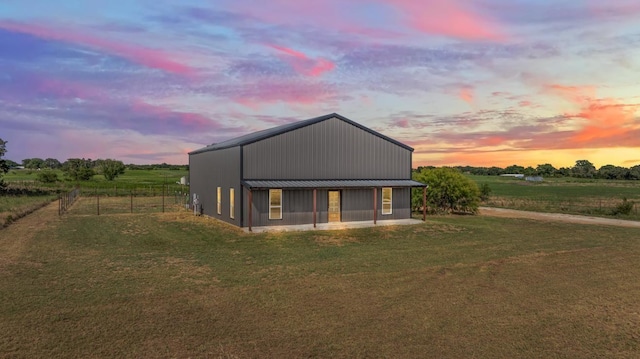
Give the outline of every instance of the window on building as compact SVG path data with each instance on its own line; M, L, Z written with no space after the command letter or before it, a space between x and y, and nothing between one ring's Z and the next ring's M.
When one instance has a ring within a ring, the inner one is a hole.
M235 197L234 188L230 188L229 196L230 200L230 218L233 219L235 218L234 211L235 213L235 205L234 207Z
M392 214L392 188L382 188L382 214L385 215Z
M269 189L269 219L282 219L282 189Z
M221 187L217 187L217 213L220 215L222 213L221 204Z

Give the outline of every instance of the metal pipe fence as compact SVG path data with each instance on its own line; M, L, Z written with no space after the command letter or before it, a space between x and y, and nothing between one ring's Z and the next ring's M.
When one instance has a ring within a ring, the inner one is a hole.
M58 214L61 215L66 212L73 203L77 200L80 195L80 188L76 188L68 192L60 194L58 201L59 204L58 209Z

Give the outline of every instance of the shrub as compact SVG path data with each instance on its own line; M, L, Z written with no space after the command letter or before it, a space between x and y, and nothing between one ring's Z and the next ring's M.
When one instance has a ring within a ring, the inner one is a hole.
M413 179L420 182L428 184L427 197L427 205L432 212L449 213L456 212L473 213L477 213L480 200L480 190L477 184L473 181L454 168L442 167L443 168L428 169L424 168L419 172L414 173ZM415 190L413 197L413 208L419 208L422 206L422 190Z
M485 201L488 200L490 195L492 191L488 183L484 183L479 187L480 191L480 197L481 201Z
M614 215L630 215L634 207L634 202L632 201L628 201L627 198L623 198L623 201L617 205L616 206L612 211L613 216Z
M46 171L42 171L38 172L37 176L37 180L38 180L44 183L53 183L58 181L58 176L56 172L45 170Z

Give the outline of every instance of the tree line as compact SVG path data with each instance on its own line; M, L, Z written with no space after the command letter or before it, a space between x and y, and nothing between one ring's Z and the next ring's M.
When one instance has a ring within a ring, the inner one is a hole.
M6 147L7 141L0 140L0 190L6 186L3 177L10 169L23 168L31 170L38 170L37 179L42 182L51 183L59 180L58 173L54 170L62 170L66 179L74 181L84 181L92 179L96 175L103 175L106 180L111 181L115 180L119 175L124 174L126 169L135 170L153 170L157 169L178 170L188 170L188 165L173 165L165 163L147 165L125 164L121 161L113 159L100 159L70 158L63 162L53 158L31 158L23 159L21 164L11 160L5 159L4 156L7 151Z
M531 166L526 167L515 164L504 168L494 166L490 167L458 166L453 167L464 173L479 175L497 176L507 174L521 174L527 176L560 177L590 178L624 180L640 180L640 164L629 168L609 164L602 166L598 169L588 160L577 160L574 166L557 168L548 163L537 165L535 168ZM418 173L422 169L433 169L433 166L421 166L417 168Z
M21 164L10 160L4 160L9 168L17 168L21 166L27 169L31 169L35 170L42 169L63 169L68 165L69 161L75 161L75 158L62 162L54 158L49 158L45 159L39 158L29 158L21 160ZM165 163L155 164L123 164L124 167L129 170L154 170L158 169L175 170L188 170L188 165L174 165ZM99 159L95 160L87 159L87 165L92 168L99 168L104 165L104 161L109 160Z
M66 178L73 181L84 181L92 179L96 175L103 175L106 180L112 181L120 175L125 173L126 167L122 161L111 159L99 159L95 160L80 158L71 158L62 163L55 159L48 159L44 160L37 158L33 159L27 159L23 160L23 164L24 168L32 170L38 170L37 178L41 181L48 183L59 181L58 173L53 170L61 170Z

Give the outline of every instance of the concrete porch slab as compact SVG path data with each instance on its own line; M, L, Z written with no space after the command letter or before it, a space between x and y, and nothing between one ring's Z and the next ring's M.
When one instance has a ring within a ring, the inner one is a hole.
M348 229L373 227L399 225L413 225L423 223L421 220L415 219L398 219L394 220L379 220L376 225L371 221L346 222L330 223L318 223L314 229L313 224L292 225L274 226L270 226L252 227L252 232L249 232L248 228L242 228L246 232L252 233L275 232L302 231L325 230L333 230Z

